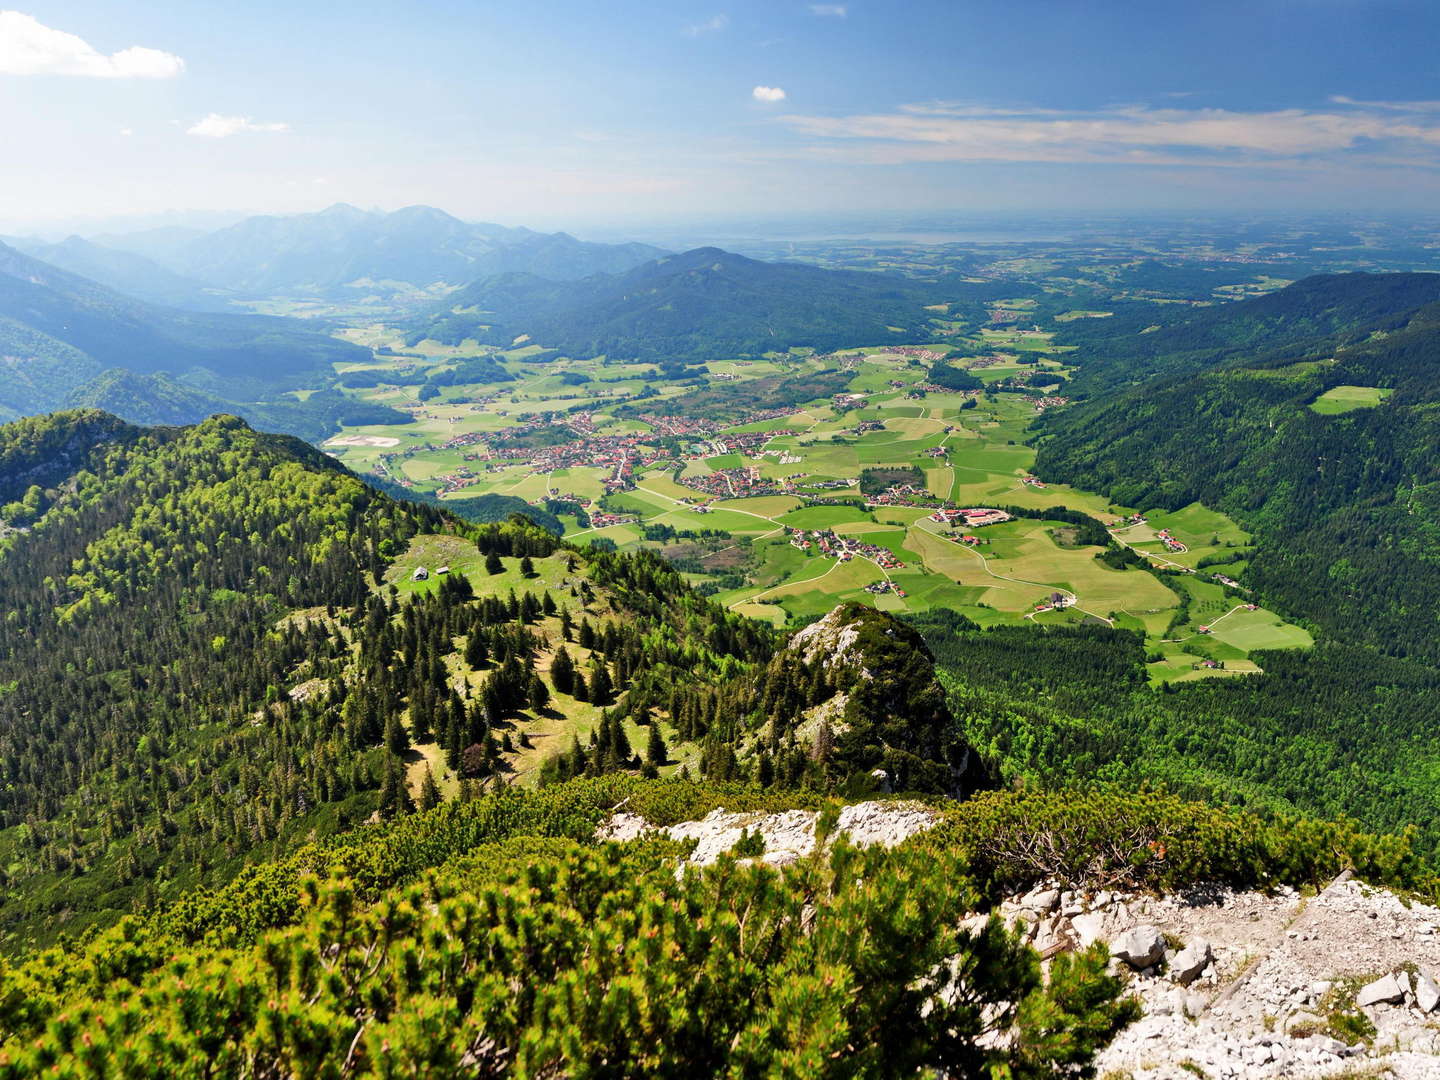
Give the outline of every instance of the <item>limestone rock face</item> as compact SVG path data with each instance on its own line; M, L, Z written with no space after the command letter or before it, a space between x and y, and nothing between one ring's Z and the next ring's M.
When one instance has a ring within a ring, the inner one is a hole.
M787 865L813 852L815 845L815 830L818 814L814 811L794 810L770 814L759 812L731 812L718 808L699 821L684 822L656 830L676 840L695 840L697 845L687 861L697 865L708 865L736 846L744 835L760 835L765 847L759 859L773 865ZM843 807L838 817L834 834L846 836L855 846L894 846L936 824L936 814L919 804L898 802L863 802ZM596 832L599 840L631 841L654 829L643 817L618 811Z
M861 603L843 603L814 623L797 631L766 673L772 689L778 680L787 692L775 696L783 700L799 691L784 681L803 677L805 706L799 717L775 720L780 734L792 736L825 766L830 777L843 784L862 782L877 790L913 790L964 796L990 783L981 762L964 741L935 673L935 660L919 631L890 615Z

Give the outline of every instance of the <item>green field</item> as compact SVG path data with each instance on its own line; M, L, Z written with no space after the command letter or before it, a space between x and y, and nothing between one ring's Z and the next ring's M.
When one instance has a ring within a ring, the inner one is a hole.
M1309 406L1312 411L1324 415L1337 415L1359 409L1376 407L1381 404L1394 392L1390 389L1349 385L1340 385L1327 390L1314 400Z
M574 543L654 548L682 560L687 578L734 611L784 627L822 614L841 600L860 600L900 614L944 606L985 625L1021 620L1044 624L1089 621L1135 630L1164 655L1151 678L1188 679L1234 672L1251 651L1309 646L1309 634L1264 611L1225 614L1238 600L1199 577L1159 578L1143 569L1117 570L1095 558L1101 549L1056 542L1064 523L1029 517L985 529L980 548L957 544L925 505L826 505L823 499L859 499L858 478L864 468L919 469L920 500L946 500L958 506L1015 506L1041 514L1052 506L1081 511L1107 524L1132 511L1086 490L1026 483L1036 452L1025 444L1036 409L1022 394L920 393L925 367L908 356L872 349L847 362L848 393L866 395L862 403L799 402L775 416L720 418L667 439L645 413L694 388L646 380L653 366L556 357L536 362L537 346L495 353L513 381L446 388L440 397L420 403L412 377L417 364L450 367L467 349L417 348L423 359L377 357L373 369L401 380L354 392L356 396L403 410L412 422L347 429L326 448L359 472L376 472L460 506L474 496L502 492L537 504L550 496L580 500L589 510L634 516L635 522L582 527L573 513L562 518ZM1248 550L1252 540L1227 517L1197 504L1169 512L1150 511L1145 524L1115 532L1116 539L1174 569L1193 570L1205 556ZM1037 368L1017 362L1021 354L1050 370L1069 371L1049 332L1024 324L1034 303L1010 306L1024 313L1020 327L980 330L970 347L1000 351L1007 360L975 370L988 385ZM834 371L834 362L798 352L710 365L710 389L733 388L739 398L750 380ZM629 437L643 464L623 490L605 494L615 466L585 460L591 441ZM545 442L492 443L498 432L515 428L548 432L577 450L561 464L536 468L530 455ZM844 561L792 545L787 530L824 531L858 547ZM349 333L351 340L376 347L399 340L375 325ZM478 565L473 552L420 551L470 572ZM1170 631L1180 592L1190 597L1190 620ZM623 401L646 386L654 392L643 408L626 412ZM1186 546L1183 553L1167 551L1156 534L1163 528ZM404 559L393 572L397 589L425 588L409 581ZM1321 400L1337 400L1345 389L1383 398L1383 391L1338 387ZM588 428L564 433L568 417L580 414ZM755 478L784 492L747 493ZM1225 563L1227 573L1242 576L1245 563ZM1198 633L1205 620L1218 621L1213 634ZM1044 611L1058 594L1065 605Z

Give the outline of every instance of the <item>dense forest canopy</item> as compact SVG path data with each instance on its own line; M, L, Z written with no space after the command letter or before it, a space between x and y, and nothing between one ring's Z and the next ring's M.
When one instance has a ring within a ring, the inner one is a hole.
M924 281L881 273L829 270L803 264L762 262L712 248L700 248L645 264L624 274L558 283L520 274L481 279L446 299L440 311L416 329L413 336L457 344L468 339L507 345L520 333L572 355L663 361L677 356L701 362L803 347L824 351L865 343L901 342L928 336L931 317L925 306L950 302L953 315L983 319L984 301L1028 289L1011 283L974 283L953 275Z

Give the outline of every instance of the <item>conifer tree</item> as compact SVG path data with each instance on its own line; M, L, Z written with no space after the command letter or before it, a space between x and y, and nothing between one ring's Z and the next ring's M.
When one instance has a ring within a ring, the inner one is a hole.
M399 720L398 714L392 713L386 723L385 732L385 743L387 748L392 755L402 755L410 748L410 741L403 724Z
M484 565L487 573L493 576L504 572L504 565L499 555L492 550L486 556Z
M557 692L565 694L569 694L573 692L575 684L575 669L573 660L566 648L562 645L556 652L552 660L550 670L551 681Z
M668 751L664 740L661 734L658 723L651 724L646 751L646 761L650 764L656 766L665 764L668 758Z
M442 800L440 791L429 766L427 765L420 791L419 802L419 810L424 811L432 809L440 804Z
M605 664L597 660L593 665L588 684L590 702L602 706L610 704L613 699L613 689L609 673Z
M379 811L383 817L392 818L410 812L414 808L407 788L404 764L398 756L387 751L383 767L382 782L379 799Z
M485 634L477 627L468 635L464 656L465 663L473 670L477 670L485 664L489 657L489 649Z
M549 698L549 693L541 679L536 675L532 673L528 686L528 702L530 710L538 714L547 706Z

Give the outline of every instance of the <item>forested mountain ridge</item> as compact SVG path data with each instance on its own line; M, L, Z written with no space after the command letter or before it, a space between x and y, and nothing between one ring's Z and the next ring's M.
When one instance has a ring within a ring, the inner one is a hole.
M6 598L0 646L0 744L4 779L0 802L6 870L5 930L60 911L92 912L132 903L160 878L198 875L241 850L276 837L280 824L260 822L261 804L237 800L240 789L255 797L264 776L274 795L307 783L299 817L315 826L314 806L341 803L368 784L366 766L329 733L255 725L247 714L272 699L274 681L298 663L323 665L334 647L294 629L277 634L274 620L296 606L359 603L383 560L381 545L402 542L428 518L377 495L322 454L293 438L255 434L235 418L217 417L192 429L138 429L92 411L26 420L0 428L0 486L6 535L0 542L0 594ZM294 754L305 746L303 770Z
M1314 280L1296 287L1307 310L1316 293L1329 298L1356 289L1333 316L1307 316L1298 342L1288 348L1273 336L1259 359L1217 350L1169 354L1159 333L1146 335L1146 365L1167 373L1178 360L1179 375L1159 377L1117 397L1101 398L1042 419L1037 466L1043 475L1107 493L1123 504L1174 509L1197 499L1231 514L1261 539L1246 580L1266 596L1339 639L1365 643L1398 655L1440 660L1440 572L1440 541L1433 524L1440 501L1440 432L1435 417L1440 395L1440 304L1433 302L1390 313L1329 337L1310 337L1310 327L1348 319L1378 293L1405 305L1440 291L1440 275L1353 276ZM1207 314L1210 338L1251 333L1253 300ZM1332 413L1317 399L1349 386L1372 395L1371 406ZM1287 289L1269 298L1263 310L1284 306Z
M714 248L700 248L651 261L620 276L597 276L574 282L548 282L522 274L481 279L448 297L432 319L422 322L412 335L454 344L469 338L505 346L520 334L575 355L664 360L682 356L699 362L801 346L824 351L865 342L902 341L929 334L931 316L925 306L949 302L957 316L984 319L982 301L1016 293L1016 284L970 282L954 277L928 281L870 272L830 270L802 264L761 262Z
M766 783L848 783L882 764L906 787L959 791L948 769L966 754L937 689L928 700L945 734L906 740L903 727L882 730L854 707L833 745L813 747L796 726L801 712L863 694L867 649L840 665L781 657L772 631L697 596L658 558L567 550L555 536L523 521L472 526L433 508L393 501L295 438L257 434L235 417L216 416L192 428L135 428L94 410L20 421L0 429L0 593L7 598L0 649L0 857L7 868L0 929L12 942L85 925L179 888L228 879L248 858L285 850L300 834L333 832L373 815L396 817L436 796L408 774L418 745L470 785L507 783L530 746L525 733L550 723L547 701L587 701L600 717L588 743L559 744L543 763L547 781L624 770L645 769L652 772L683 746L694 767L713 779L763 778ZM418 535L447 535L484 556L487 577L517 567L520 588L482 594L458 571L425 588L398 592L390 563Z
M64 405L68 393L112 366L142 373L204 371L212 381L250 389L300 377L338 361L366 359L370 353L291 320L261 316L204 313L163 308L135 300L0 244L0 419L46 411Z
M1057 343L1078 347L1086 361L1068 387L1075 394L1094 396L1141 383L1153 377L1178 377L1229 362L1248 363L1276 349L1294 359L1304 355L1330 355L1337 346L1405 325L1420 307L1440 299L1440 273L1351 274L1314 275L1268 295L1216 306L1177 310L1178 314L1157 314L1154 306L1127 310L1108 320L1079 320L1066 325L1057 335Z

